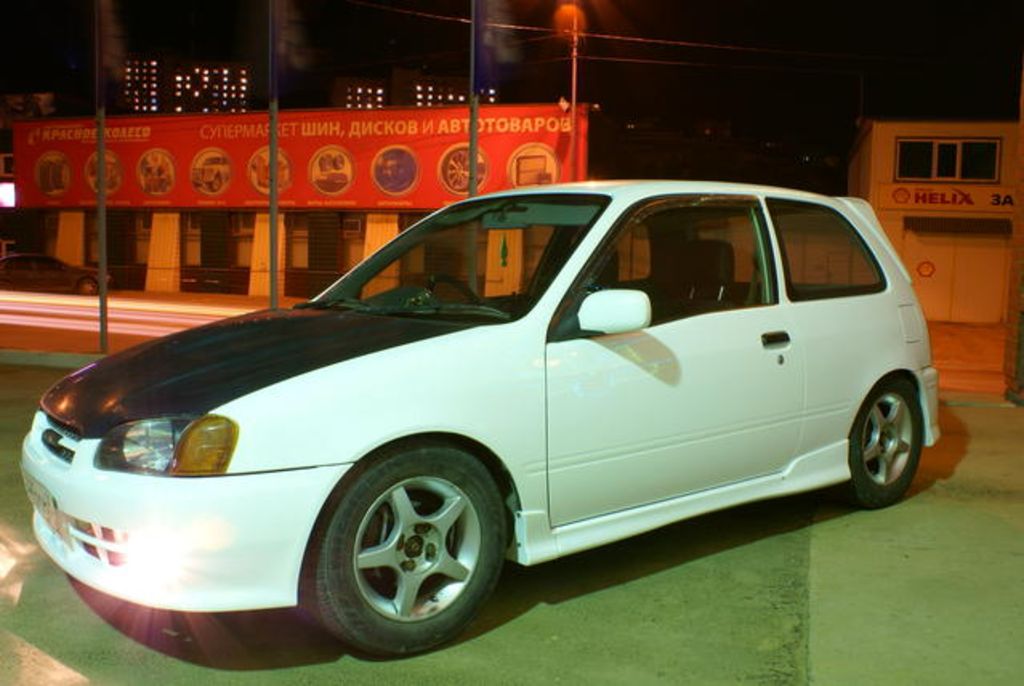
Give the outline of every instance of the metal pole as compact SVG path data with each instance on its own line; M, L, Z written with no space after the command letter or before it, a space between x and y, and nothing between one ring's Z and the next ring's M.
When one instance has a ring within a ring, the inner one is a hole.
M269 41L270 45L269 56L269 206L269 269L270 309L278 309L278 222L278 101L277 56L278 49L277 38L278 23L277 10L278 4L277 0L269 0Z
M477 48L476 41L478 16L476 9L478 0L471 0L469 91L469 147L468 151L469 161L468 197L476 196L478 184L478 136L479 98L476 81L477 59Z
M469 113L469 134L468 157L469 173L467 193L469 197L473 197L477 194L478 182L478 135L479 101L477 85L477 34L479 17L477 11L478 0L470 0L471 4L470 38ZM468 233L466 248L468 277L468 286L472 292L477 293L477 232L475 228Z
M97 132L96 159L96 227L98 244L99 347L102 354L108 354L108 330L107 275L106 194L105 135L105 87L102 30L102 15L101 0L95 0L94 6L95 14L95 91Z
M578 59L579 31L578 14L580 10L577 0L573 0L573 10L571 44L571 99L570 114L571 118L570 127L570 165L571 181L577 181L577 99L578 77Z

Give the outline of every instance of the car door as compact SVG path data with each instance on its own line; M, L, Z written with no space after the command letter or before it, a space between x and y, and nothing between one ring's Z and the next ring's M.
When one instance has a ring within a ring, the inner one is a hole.
M47 257L34 257L36 279L35 284L36 289L43 291L58 291L69 290L68 275L65 264L55 259Z
M8 259L5 263L5 280L9 282L11 288L17 290L24 290L29 291L34 290L37 286L36 272L33 259L28 256L15 256Z
M758 200L739 196L683 196L657 199L633 210L616 228L577 281L552 326L546 351L550 519L555 526L778 472L792 459L800 436L804 373L800 343L789 335L786 307L779 304L770 243ZM652 326L626 334L589 336L573 328L574 313L588 292L605 288L639 289L647 293L652 303Z
M882 303L887 285L882 269L853 224L835 209L816 202L768 197L766 204L770 220L779 243L787 298L790 304L793 333L804 345L807 373L804 431L799 452L807 453L844 440L849 433L851 418L862 401L864 392L891 368L885 363L886 351L898 349L904 344L896 302Z

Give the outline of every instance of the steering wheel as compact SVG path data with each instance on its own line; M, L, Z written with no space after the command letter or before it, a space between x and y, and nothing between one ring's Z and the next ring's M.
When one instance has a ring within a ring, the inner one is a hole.
M483 304L484 299L476 293L464 282L447 274L439 273L430 275L427 282L427 288L431 293L435 293L436 287L440 284L447 284L457 291L465 298L467 302L474 304Z

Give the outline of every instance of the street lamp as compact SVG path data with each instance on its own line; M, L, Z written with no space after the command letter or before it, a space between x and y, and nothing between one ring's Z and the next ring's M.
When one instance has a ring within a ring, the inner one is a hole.
M577 106L579 37L581 26L585 18L577 0L561 0L560 4L556 11L555 19L556 27L561 31L569 34L570 42L571 72L570 121L570 168L571 180L577 180L577 119L576 114Z

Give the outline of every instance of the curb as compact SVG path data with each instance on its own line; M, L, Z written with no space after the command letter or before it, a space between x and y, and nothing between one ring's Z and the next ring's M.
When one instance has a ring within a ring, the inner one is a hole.
M939 395L939 404L951 407L962 407L1013 408L1020 409L1021 405L1016 404L1009 399L996 394L955 391L945 391L940 388Z

